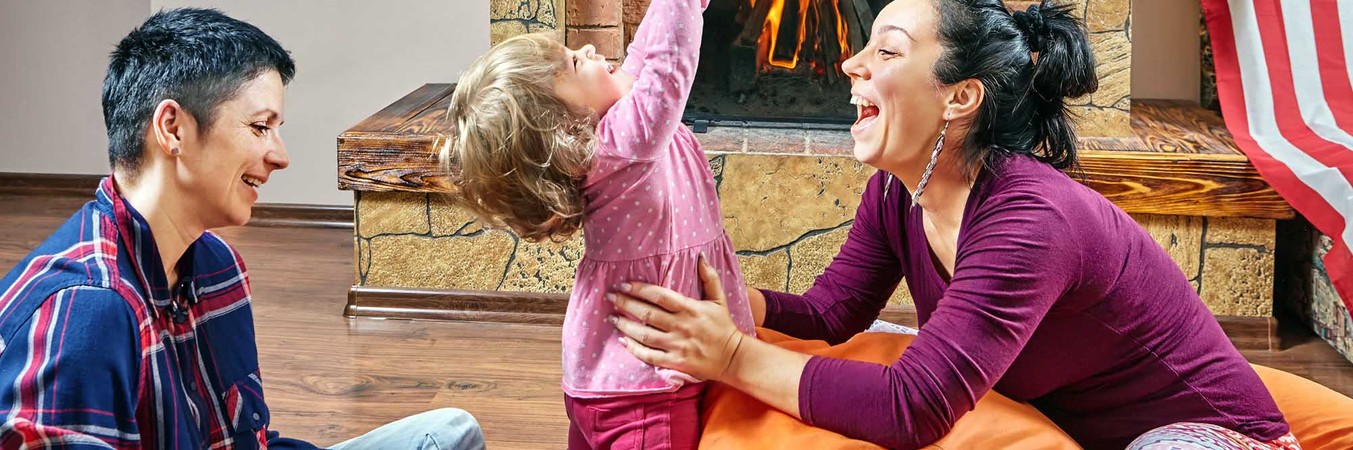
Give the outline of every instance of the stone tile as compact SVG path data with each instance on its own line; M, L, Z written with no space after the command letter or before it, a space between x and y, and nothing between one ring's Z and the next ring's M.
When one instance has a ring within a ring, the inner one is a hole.
M558 12L564 0L489 0L490 6L490 22L511 20L535 23L557 28L560 24Z
M491 45L495 45L511 37L527 33L547 31L554 31L557 39L563 42L563 8L564 0L490 0L490 29Z
M1131 99L1130 97L1126 97L1119 100L1118 102L1111 105L1106 105L1112 108L1124 111L1130 111Z
M551 293L567 293L572 288L578 264L583 254L584 243L580 233L567 241L561 243L549 242L534 243L523 240L519 240L514 257L508 267L501 290L508 291L542 292Z
M1132 137L1128 111L1092 106L1073 106L1069 108L1075 118L1075 128L1078 137Z
M850 158L760 155L725 155L720 194L724 215L724 224L738 249L762 251L789 244L810 231L832 229L852 219L867 180L876 171Z
M828 232L805 238L789 248L788 252L793 264L789 272L787 292L798 294L802 294L811 288L817 276L823 273L832 260L837 255L849 232L850 225L843 225ZM903 306L915 305L906 286L903 282L889 299L888 304Z
M427 234L430 228L427 213L427 195L419 193L387 192L364 192L357 206L358 236L369 238L381 234Z
M446 196L432 193L429 197L429 207L431 227L431 233L435 236L449 236L458 233L462 235L475 233L483 228L477 218L467 210L459 206L454 205Z
M490 31L491 45L496 45L512 37L528 33L528 29L525 23L510 21L504 21L502 22L492 22L490 25Z
M466 290L495 290L503 278L508 261L515 245L515 238L504 232L487 232L473 237L448 237L432 238L417 236L379 236L371 239L371 265L366 278L366 286L372 286Z
M807 132L808 138L808 143L807 154L823 156L853 156L854 142L852 135L847 131L810 130Z
M622 2L617 0L570 0L566 8L567 12L566 21L569 27L582 26L595 26L618 27L622 22Z
M553 38L559 42L565 42L565 32L561 29L556 29L552 27L540 24L528 24L528 31L531 33L549 33Z
M1099 78L1099 90L1092 95L1092 103L1099 106L1111 106L1130 95L1131 79L1130 73L1132 45L1125 33L1106 33L1090 35L1090 40L1096 59L1096 71Z
M1321 234L1311 261L1312 293L1308 307L1308 321L1315 333L1327 342L1346 358L1353 362L1353 320L1345 304L1333 286L1323 262L1324 258L1332 248L1333 242L1331 238Z
M832 260L839 252L840 248L847 238L850 229L850 225L841 225L827 232L804 238L790 247L788 251L792 262L789 273L789 279L788 292L801 294L807 291L812 285L816 277L823 273Z
M709 128L706 133L696 133L695 135L704 152L743 153L746 148L746 127L722 126Z
M1130 13L1130 0L1087 0L1085 22L1089 32L1098 32L1114 30L1123 30L1127 28L1127 23Z
M787 251L779 251L763 256L738 256L739 264L746 285L753 288L766 289L781 291L785 290L788 282L789 266L789 260Z
M807 146L807 131L800 129L760 129L750 128L746 130L747 138L746 151L752 153L793 154L802 154L806 152Z
M1206 239L1209 244L1253 245L1262 246L1271 252L1275 249L1276 231L1275 220L1265 219L1231 218L1208 218Z
M1166 251L1181 269L1187 278L1193 279L1199 275L1203 236L1202 237L1203 218L1194 216L1176 216L1141 214L1131 215Z
M1203 257L1203 271L1200 295L1213 314L1267 317L1272 315L1272 300L1274 273L1273 253L1264 253L1253 249L1216 247L1207 249Z
M904 282L901 282L894 293L887 302L892 305L905 306L914 306L914 300L910 295L909 289Z
M722 178L727 155L707 155L711 171L711 177L714 178L717 182Z
M364 264L363 253L365 244L365 240L355 235L354 236L354 243L353 247L354 251L354 257L353 261L354 273L353 285L362 285L362 271Z
M1216 74L1210 35L1205 26L1199 26L1200 42L1201 71L1200 104L1203 108L1215 111L1220 111L1219 101L1216 82Z

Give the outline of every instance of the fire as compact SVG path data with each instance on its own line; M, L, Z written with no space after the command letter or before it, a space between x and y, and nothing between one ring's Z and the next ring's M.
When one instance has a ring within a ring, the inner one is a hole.
M833 68L819 67L815 58L812 69L819 73L829 70L839 70L839 64L854 54L849 41L850 27L845 18L838 0L748 0L753 9L761 2L771 2L757 42L757 64L763 68L776 67L787 70L793 70L797 68L805 51L823 52L826 42L821 42L819 28L825 27L831 30L829 33L839 55L834 61L829 62ZM782 27L792 27L794 40L781 40ZM797 11L790 9L791 17L789 23L785 23L786 1L797 6ZM824 25L823 20L833 22ZM811 35L812 39L804 40Z

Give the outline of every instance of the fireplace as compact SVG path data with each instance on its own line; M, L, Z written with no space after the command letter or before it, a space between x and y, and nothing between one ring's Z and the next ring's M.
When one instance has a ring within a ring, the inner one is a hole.
M850 84L840 64L867 44L874 17L888 0L713 0L706 12L699 67L686 112L687 121L698 124L737 121L848 124L854 120L855 108L848 103Z
M845 126L852 119L853 110L848 103L849 80L839 71L839 62L864 46L875 15L889 0L712 0L707 12L701 62L685 119L698 131L732 125L754 130L837 130L843 135L830 138L831 142L850 139ZM492 43L525 32L554 31L572 48L590 43L617 62L626 57L624 53L651 0L490 0ZM1081 0L1073 13L1084 19L1097 60L1100 90L1092 95L1067 101L1077 120L1078 134L1085 137L1130 138L1133 134L1129 125L1131 40L1129 0ZM777 151L781 149L748 143L728 146L756 151ZM1034 2L1026 0L1005 0L1009 8L1022 10Z

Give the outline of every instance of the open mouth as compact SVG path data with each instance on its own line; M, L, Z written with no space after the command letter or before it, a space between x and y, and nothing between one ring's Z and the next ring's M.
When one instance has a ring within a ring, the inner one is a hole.
M608 73L613 74L615 73L616 68L614 64L609 64L608 62L607 67L607 69Z
M247 175L245 175L240 178L245 184L251 187L256 189L261 186L264 182L263 180Z
M853 128L862 128L868 125L879 115L880 111L879 107L875 105L871 102L857 95L853 95L850 103L857 106L857 119Z

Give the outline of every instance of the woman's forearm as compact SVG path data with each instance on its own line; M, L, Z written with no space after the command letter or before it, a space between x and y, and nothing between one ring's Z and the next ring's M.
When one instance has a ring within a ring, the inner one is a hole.
M755 326L760 327L764 325L766 317L766 298L758 288L747 287L746 290L749 303Z
M751 337L745 337L735 353L727 371L720 381L796 418L801 418L799 407L799 390L801 377L811 356L791 351Z

